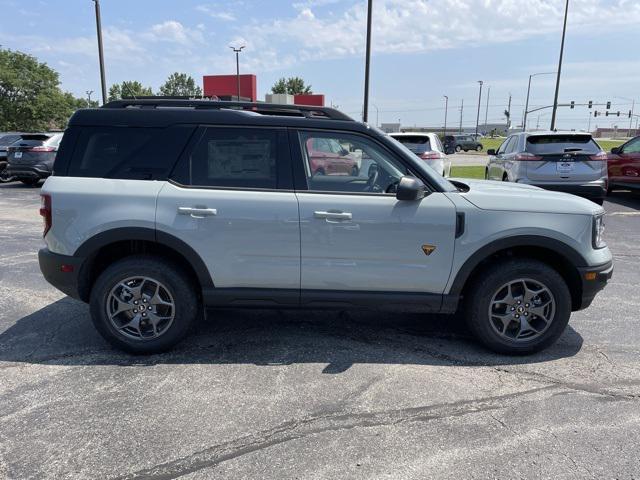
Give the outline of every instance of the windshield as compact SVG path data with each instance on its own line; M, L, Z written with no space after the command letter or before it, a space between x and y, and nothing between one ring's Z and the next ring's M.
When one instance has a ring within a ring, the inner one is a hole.
M600 148L590 135L537 135L527 137L526 151L531 153L540 155L551 154L558 154L575 152L591 154L595 154L599 152Z

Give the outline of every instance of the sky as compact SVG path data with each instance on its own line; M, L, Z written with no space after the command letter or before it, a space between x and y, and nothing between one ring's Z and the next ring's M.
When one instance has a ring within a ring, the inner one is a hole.
M255 73L258 78L258 96L262 99L279 77L302 76L315 93L324 93L328 105L335 105L355 118L360 118L363 100L366 0L230 0L209 2L202 0L101 0L107 84L136 79L156 90L173 71L189 73L201 84L203 74L235 74L235 57L228 45L246 45L240 56L241 73ZM369 123L400 122L405 126L442 126L445 114L444 94L448 96L447 123L449 128L460 124L460 103L464 101L462 124L466 127L475 126L478 109L478 80L484 81L479 122L503 122L510 94L513 123L521 123L529 74L557 70L565 0L374 0ZM624 111L624 116L591 118L591 128L618 125L620 129L629 127L628 113L635 99L640 114L640 0L570 0L567 32L559 98L560 103L612 102L612 111ZM0 0L0 46L32 54L59 72L62 88L81 97L90 89L95 100L100 90L94 8L92 0ZM532 79L530 108L553 104L555 75L540 75ZM591 112L586 106L558 109L558 128L587 129ZM549 127L551 108L529 115L529 127ZM602 105L591 110L605 111Z

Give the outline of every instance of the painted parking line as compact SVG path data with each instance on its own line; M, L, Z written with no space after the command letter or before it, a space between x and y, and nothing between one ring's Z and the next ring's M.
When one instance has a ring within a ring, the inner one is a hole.
M640 212L636 211L632 212L616 212L608 213L609 216L640 216Z

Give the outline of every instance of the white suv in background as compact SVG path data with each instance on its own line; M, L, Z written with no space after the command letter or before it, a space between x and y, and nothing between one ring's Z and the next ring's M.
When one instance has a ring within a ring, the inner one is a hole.
M444 177L449 177L451 172L451 161L448 160L442 144L438 135L434 133L416 132L403 132L401 133L390 133L389 135L396 140L401 143L414 153L429 166L438 173Z
M472 333L486 346L498 352L521 354L535 352L552 344L563 333L572 311L586 308L612 275L612 256L603 239L603 208L581 198L525 185L480 181L446 181L413 152L380 131L330 108L227 102L151 99L114 101L98 109L79 110L72 117L56 158L54 172L42 188L45 247L38 254L44 278L62 291L90 304L91 319L99 332L115 346L137 354L168 350L183 338L207 308L387 308L396 311L454 313L461 307ZM331 175L314 173L310 148L318 138L331 140L364 162L358 172Z

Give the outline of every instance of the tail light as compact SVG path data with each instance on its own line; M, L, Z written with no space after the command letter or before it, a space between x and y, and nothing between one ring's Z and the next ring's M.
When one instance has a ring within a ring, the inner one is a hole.
M32 147L26 150L26 151L35 152L51 152L55 151L55 147L45 146L35 146L37 147Z
M514 160L519 161L539 161L543 160L543 157L539 156L526 152L522 152L515 155Z
M39 211L40 214L43 218L43 226L44 230L43 233L43 237L46 236L52 225L52 207L51 196L47 194L41 194L41 207Z
M439 152L434 151L430 151L428 152L424 152L424 153L420 155L420 158L424 160L436 160L442 158Z
M590 160L595 161L607 161L607 154L604 152L602 151L598 153L589 157Z

